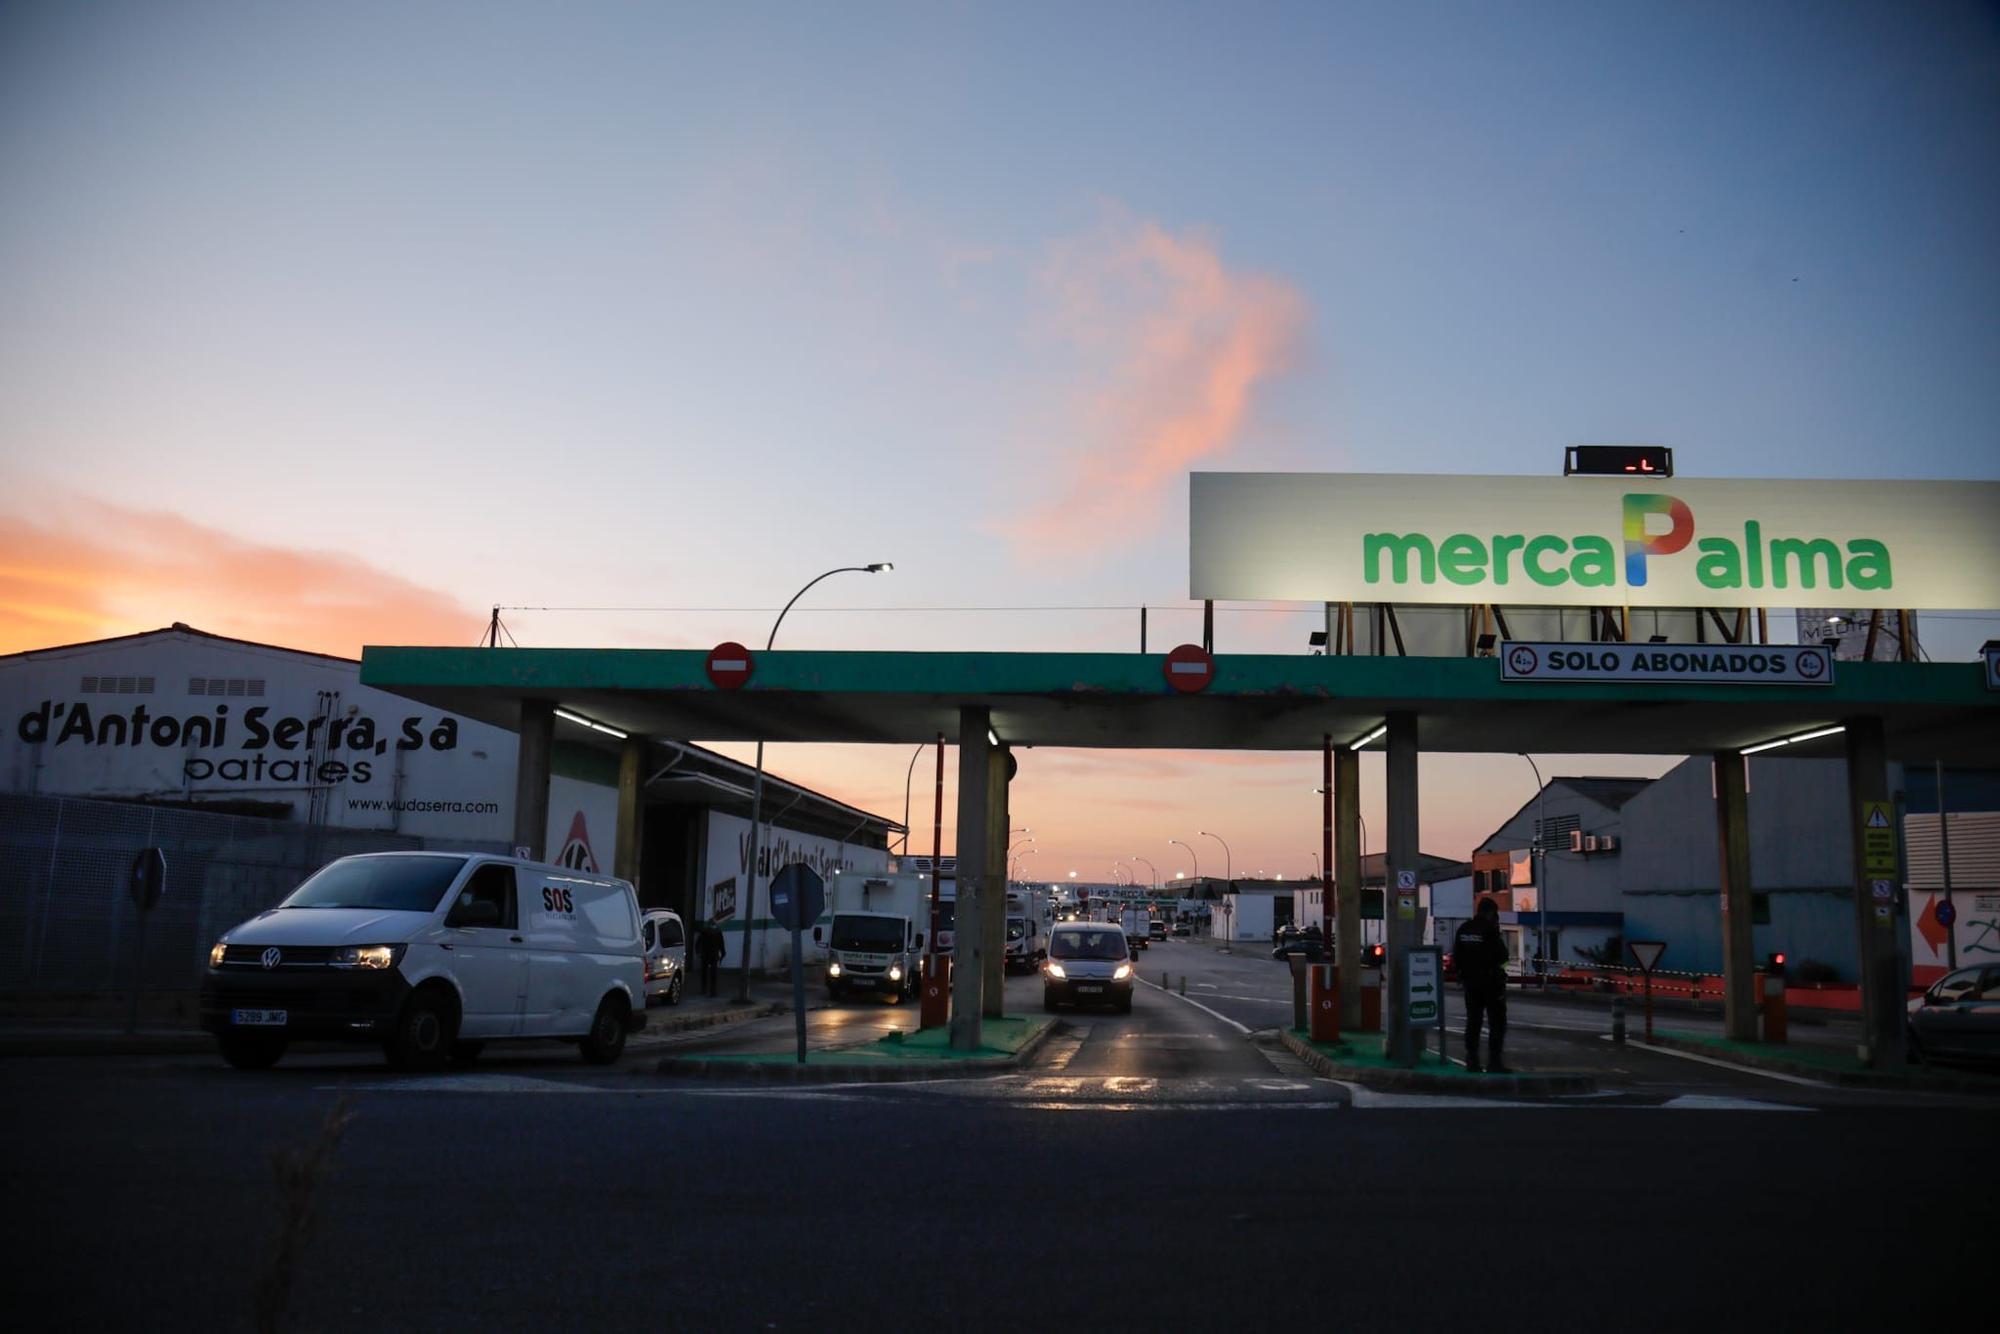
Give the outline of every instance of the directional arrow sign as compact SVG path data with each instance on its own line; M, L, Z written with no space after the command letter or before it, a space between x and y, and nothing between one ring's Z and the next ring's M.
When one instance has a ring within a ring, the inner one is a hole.
M1664 941L1630 941L1628 946L1644 972L1650 973L1654 968L1667 947Z

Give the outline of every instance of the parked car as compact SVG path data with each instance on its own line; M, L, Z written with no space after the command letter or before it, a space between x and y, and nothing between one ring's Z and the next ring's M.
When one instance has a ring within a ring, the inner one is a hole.
M645 955L645 994L648 1004L657 998L668 1005L676 1005L683 994L686 957L686 938L683 923L678 913L664 909L648 909L641 920L641 942Z
M1047 960L1044 965L1044 1009L1053 1013L1061 1003L1114 1005L1121 1012L1130 1013L1133 996L1133 967L1127 937L1117 924L1059 924L1051 933Z
M1192 937L1192 927L1189 922L1182 920L1174 923L1171 929L1171 934L1175 937Z
M1311 962L1318 962L1323 959L1325 952L1322 934L1317 927L1298 928L1288 925L1279 928L1275 934L1272 955L1274 959L1283 960L1295 955L1301 955Z
M480 854L399 852L345 856L325 865L278 905L227 931L212 947L200 992L200 1026L216 1036L222 1058L237 1068L262 1069L275 1063L294 1039L376 1042L399 1068L430 1068L475 1058L489 1039L542 1038L576 1042L591 1063L610 1064L622 1053L627 1033L646 1024L639 906L631 883L564 867Z
M2000 964L1966 966L1944 976L1921 996L1908 1001L1907 1025L1911 1054L1921 1060L2000 1060Z

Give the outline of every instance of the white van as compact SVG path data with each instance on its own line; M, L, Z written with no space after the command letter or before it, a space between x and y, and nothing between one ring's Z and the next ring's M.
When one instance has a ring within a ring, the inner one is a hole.
M610 1064L622 1053L627 1033L645 1025L644 964L636 896L629 882L534 862L479 854L397 852L347 856L324 866L277 906L230 930L213 946L201 991L201 1026L216 1036L224 1059L238 1068L267 1068L297 1039L379 1042L397 1066L422 1069L475 1058L488 1039L540 1038L576 1041L588 1061Z
M644 955L645 996L649 1003L657 998L669 1006L678 1004L684 989L686 954L686 942L683 922L678 913L667 909L647 909L643 915L641 925L641 942Z

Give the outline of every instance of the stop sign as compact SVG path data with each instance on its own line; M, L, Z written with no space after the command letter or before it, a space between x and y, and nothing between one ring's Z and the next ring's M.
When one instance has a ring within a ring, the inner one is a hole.
M712 649L706 661L706 672L712 684L721 689L733 689L741 687L750 679L754 664L750 651L740 643L725 641Z
M1185 693L1195 693L1203 690L1212 682L1214 674L1214 662L1212 656L1199 645L1184 644L1173 649L1166 657L1163 669L1166 681L1173 689Z

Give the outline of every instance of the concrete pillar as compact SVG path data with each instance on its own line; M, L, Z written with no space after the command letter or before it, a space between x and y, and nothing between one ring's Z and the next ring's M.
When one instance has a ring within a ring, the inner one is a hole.
M986 894L981 913L981 936L987 945L983 959L982 1015L993 1019L1004 1016L1007 856L1009 837L1009 748L1004 745L992 748L988 757L987 837L985 843L985 884L993 889Z
M1336 959L1339 969L1340 1024L1344 1033L1360 1032L1362 1020L1360 957L1362 870L1360 835L1359 753L1344 745L1335 750L1336 839L1334 883L1337 889Z
M967 706L960 709L955 934L951 980L952 1002L949 1030L953 1049L969 1052L981 1046L985 948L982 916L987 890L985 859L989 824L990 712L984 707Z
M1419 805L1417 715L1411 712L1392 712L1387 718L1387 883L1385 887L1385 915L1388 1053L1395 1062L1410 1064L1415 1060L1404 979L1408 952L1414 942L1416 922L1414 880L1410 889L1399 888L1399 879L1404 873L1421 874Z
M1905 1063L1905 984L1899 947L1898 886L1901 880L1900 830L1890 790L1883 726L1879 716L1846 719L1844 739L1846 745L1860 991L1862 1059L1875 1068L1896 1069ZM1880 812L1887 824L1870 827L1870 814ZM1887 885L1887 897L1876 897L1876 881Z
M641 790L650 747L647 738L634 735L626 738L621 749L613 874L637 885L640 877L643 806Z
M1754 996L1753 892L1747 806L1747 762L1739 751L1722 751L1714 755L1714 764L1720 857L1722 933L1724 976L1725 1034L1734 1041L1757 1041L1758 1033Z
M545 860L548 814L550 771L554 729L554 704L548 700L522 699L520 703L514 814L513 847L527 850L525 855L534 860Z

